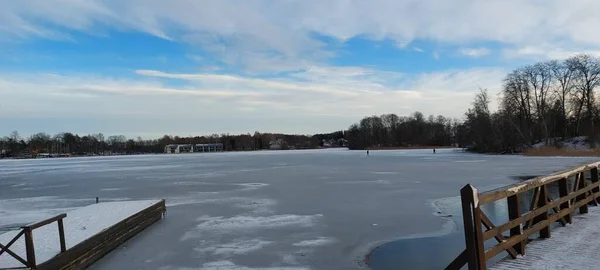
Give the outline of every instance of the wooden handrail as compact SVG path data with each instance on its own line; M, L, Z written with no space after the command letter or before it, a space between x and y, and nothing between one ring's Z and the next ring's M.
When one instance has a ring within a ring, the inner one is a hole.
M54 217L29 225L21 227L21 231L5 246L0 243L0 255L2 255L5 251L14 258L20 262L26 267L33 269L35 269L37 265L35 255L35 250L33 238L33 230L49 224L56 221L58 225L59 236L61 253L66 251L66 244L64 231L63 220L67 215L63 213ZM9 249L11 245L15 243L21 236L25 236L26 255L27 259L26 260L22 258L18 255Z
M599 166L600 166L600 162L594 162L596 163L589 164L575 168L565 170L545 176L538 177L516 184L507 186L492 190L479 194L479 203L483 205L520 193L536 188L549 183L555 182L581 172L588 171Z
M539 232L539 238L550 238L550 225L555 222L559 222L563 225L572 222L571 215L577 208L581 214L587 213L589 204L599 205L600 199L599 161L590 164L540 177L512 185L481 193L471 185L467 185L461 189L462 208L465 234L466 248L446 269L451 270L457 270L468 264L468 270L486 270L486 262L502 252L507 252L513 259L525 254L525 247L531 234ZM494 225L481 208L481 206L506 198L508 209L508 221L499 225ZM521 203L524 198L523 192L534 191L533 199L529 211L521 212ZM559 197L555 199L551 198L548 190L551 183L558 184ZM495 239L498 243L485 250L484 243L490 239ZM574 177L573 187L569 187L569 179ZM510 230L510 236L502 235L506 230ZM589 172L591 176L588 180L584 175Z
M54 217L35 223L21 227L22 228L29 228L32 230L36 229L43 226L59 220L61 220L67 216L66 213L64 213Z

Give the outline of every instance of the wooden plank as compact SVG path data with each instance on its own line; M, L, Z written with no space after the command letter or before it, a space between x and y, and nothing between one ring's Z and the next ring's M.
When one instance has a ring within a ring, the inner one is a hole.
M590 171L591 177L591 183L593 184L598 182L599 180L599 172L597 166L596 168L592 168ZM592 191L592 193L600 193L600 187L596 188L595 187ZM596 200L596 206L599 202L600 204L600 201Z
M580 174L579 181L580 179L578 189L584 189L586 186L587 182L585 181L584 174L582 171ZM586 205L582 205L579 209L581 215L582 214L588 213L588 204L584 204ZM584 193L578 196L577 197L576 201L578 201L585 200L587 197L587 192L584 192Z
M567 178L572 175L578 173L596 168L600 165L600 161L586 165L582 166L572 169L566 170L546 176L538 177L525 181L524 182L493 190L479 194L480 205L484 205L494 201L508 197L543 185L557 181L563 178Z
M467 255L467 262L469 270L477 270L477 250L476 252L477 244L476 246L475 227L476 225L473 218L475 214L473 210L475 195L477 191L472 185L467 185L460 190L461 197L463 219L465 235L465 240Z
M565 218L566 217L564 217L557 220L562 224L560 225L566 226L567 222ZM560 208L558 207L552 207L551 209L556 213L560 212ZM547 197L547 203L550 203L554 201L548 196Z
M483 237L482 226L482 222L481 218L483 214L481 210L478 202L477 193L474 193L475 197L474 204L474 209L473 213L474 213L473 221L475 225L475 239L476 243L477 265L478 269L483 270L487 269L486 263L484 243Z
M495 227L492 221L482 212L481 213L481 220L487 230L492 229ZM517 254L516 250L512 247L508 247L506 250L513 259L517 259ZM506 239L502 234L495 235L495 239L500 243L501 243L507 240Z
M32 230L28 227L23 229L25 237L26 252L27 262L27 266L32 267L30 268L35 268L36 265L35 250L32 233Z
M64 230L63 219L60 219L57 221L58 225L59 238L60 242L61 252L65 252L66 250L66 243Z
M20 262L26 267L28 266L28 262L24 259L9 249L8 248L7 246L2 246L4 245L0 244L0 248L1 248L7 252L7 253Z
M592 188L600 186L600 182L587 186L585 189L576 191L572 193L567 196L554 201L548 204L533 211L526 213L518 218L498 226L491 230L486 231L483 235L484 241L489 239L493 237L499 233L501 233L529 220L553 207L555 207L579 195L583 192L586 192L592 189Z
M546 185L541 186L541 187L538 205L543 206L548 205L548 201L547 199L549 196L547 189L547 185ZM550 227L549 225L545 227L543 227L540 231L540 237L543 238L550 238L551 234ZM538 216L540 221L548 220L549 216L548 212L549 210L549 209L545 211L539 216Z
M60 219L62 219L66 217L67 215L63 213L54 217L29 225L23 227L23 228L27 227L33 230L43 226L51 223Z
M529 210L530 212L536 209L538 209L540 195L541 193L541 188L543 187L539 187L534 190L534 194ZM537 216L527 222L526 228L531 227L533 223L535 223L536 218Z
M444 269L447 270L460 270L463 266L467 264L467 250L465 249Z
M558 181L559 195L560 198L563 198L569 195L569 182L567 178L563 178ZM561 203L559 208L560 210L569 208L570 206L570 201L565 201L567 202ZM572 216L573 215L569 214L564 217L564 218L567 223L571 224L572 222Z
M577 203L573 205L573 208L565 209L554 215L550 215L549 219L542 222L536 224L532 227L528 229L524 230L522 235L509 238L508 240L495 246L490 249L486 251L486 260L492 258L498 254L502 252L508 247L514 246L517 243L526 240L528 236L536 232L549 225L557 220L561 217L563 217L575 209L580 207L589 202L585 200ZM589 198L589 200L599 198L600 194L595 194Z
M2 255L4 251L9 249L12 244L14 244L24 233L24 231L22 230L5 246L3 246L0 242L0 255Z
M518 219L521 215L520 194L515 194L517 195L509 196L507 199L508 210L509 220L513 220ZM522 223L519 223L518 226L513 226L515 227L510 228L510 237L521 235L523 230ZM518 243L513 247L518 254L525 255L525 246L527 242L523 241Z

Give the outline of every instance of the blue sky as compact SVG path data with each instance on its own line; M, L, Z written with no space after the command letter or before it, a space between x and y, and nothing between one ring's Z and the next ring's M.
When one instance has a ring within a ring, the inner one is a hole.
M127 0L46 0L0 1L0 134L5 135L16 129L25 136L38 132L56 133L61 132L121 134L131 137L155 137L163 134L184 135L202 135L216 133L278 132L310 134L344 129L364 116L388 113L407 115L417 110L425 113L460 118L469 106L473 95L480 88L487 88L494 94L499 92L503 76L513 68L538 61L565 58L580 52L599 55L600 37L590 25L599 25L600 2L589 0L560 1L522 0L461 0L451 1L375 0L371 1L333 0L328 1L218 0L191 1Z

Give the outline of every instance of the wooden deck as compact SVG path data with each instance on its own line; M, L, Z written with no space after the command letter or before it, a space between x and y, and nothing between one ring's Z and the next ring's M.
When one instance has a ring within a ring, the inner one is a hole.
M520 183L481 193L468 183L461 191L462 209L466 248L447 266L445 270L458 270L466 266L471 270L500 269L600 269L594 266L590 268L589 256L600 251L600 241L594 237L599 231L600 215L595 208L594 215L587 215L591 206L598 206L600 202L600 175L599 170L600 162L594 163L536 178ZM506 222L499 224L495 224L481 206L505 200L507 209ZM510 256L494 266L499 268L491 268L492 262L488 266L488 261L492 261L505 254ZM583 245L590 245L584 252ZM554 227L558 222L562 227ZM490 241L496 242L490 246ZM560 235L555 235L560 231Z
M600 234L600 207L591 207L588 215L577 215L573 216L573 223L569 224L565 227L559 227L554 230L551 238L535 240L527 245L527 251L525 256L520 256L516 259L508 258L501 261L489 267L490 270L539 269L555 270L572 269L598 269L598 254L600 254L600 240L597 240L597 235Z
M55 270L84 269L98 260L138 233L164 217L166 210L165 200L148 200L144 201L120 202L111 202L91 205L33 224L25 226L19 231L10 231L0 235L0 269L22 269ZM57 230L48 226L55 223L59 224Z

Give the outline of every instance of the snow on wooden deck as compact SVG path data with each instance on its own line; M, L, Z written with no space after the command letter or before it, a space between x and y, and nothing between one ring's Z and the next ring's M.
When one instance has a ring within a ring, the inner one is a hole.
M560 226L551 231L551 238L533 241L526 246L525 256L515 259L507 258L487 268L493 270L526 269L545 269L549 270L578 269L600 269L598 262L598 254L600 254L600 207L589 207L589 214L577 215L573 215L573 222L565 227Z
M64 220L64 228L67 250L100 232L141 211L154 204L159 202L159 200L145 200L143 201L125 201L100 203L91 205L67 212L67 216ZM60 243L58 233L58 224L55 222L33 230L33 237L36 256L36 263L40 264L52 258L60 252ZM0 257L0 268L23 267L22 264L7 253L3 253ZM9 249L26 260L26 254L24 235L9 248ZM0 243L5 245L17 235L20 231L11 231L0 235Z

